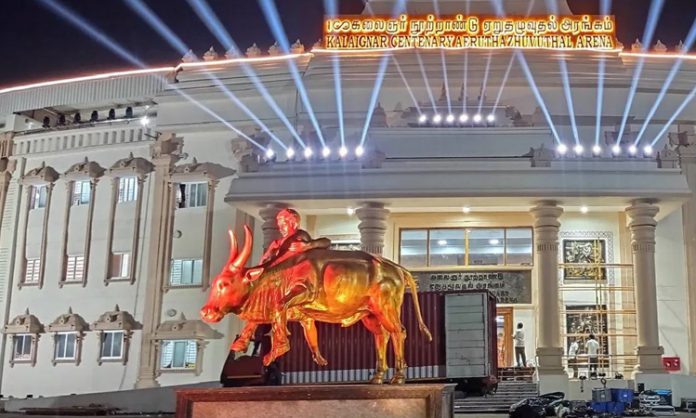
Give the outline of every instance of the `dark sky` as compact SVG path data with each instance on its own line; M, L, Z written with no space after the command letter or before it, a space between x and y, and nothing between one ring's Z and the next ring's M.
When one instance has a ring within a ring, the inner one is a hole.
M2 43L2 58L0 66L0 86L16 85L26 82L133 67L45 8L37 0L2 0L3 15L0 19L0 39ZM59 0L86 18L147 63L154 65L175 65L181 56L161 38L120 0ZM264 50L274 41L256 0L207 0L242 50L256 41ZM184 0L146 0L147 4L200 56L213 44L220 53L223 49ZM323 0L276 0L287 34L292 40L299 38L309 47L322 35ZM685 37L696 16L696 0L666 0L655 37L671 47ZM651 0L614 0L613 13L617 16L619 39L627 45L642 34ZM598 0L568 0L575 13L598 13ZM362 9L362 0L339 0L341 14L359 13Z

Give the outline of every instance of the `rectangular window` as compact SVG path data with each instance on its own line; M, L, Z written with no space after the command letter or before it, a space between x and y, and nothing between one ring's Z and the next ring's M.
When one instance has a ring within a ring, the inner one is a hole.
M91 186L90 181L86 180L87 181L75 181L73 188L72 205L76 206L88 204L90 202L91 194Z
M76 360L76 354L77 334L73 332L68 332L66 333L57 333L55 338L55 360Z
M125 252L123 253L113 253L111 259L111 278L118 279L128 278L130 270L130 253Z
M84 256L78 255L73 256L68 256L66 264L65 279L66 282L79 282L83 281L84 265Z
M464 228L401 230L400 235L400 263L406 267L447 267L470 266L528 266L533 264L533 239L532 228L519 227L521 228Z
M177 204L179 208L185 208L202 207L207 205L207 198L208 184L204 182L198 183L183 183L179 184L179 188L177 191Z
M171 264L170 281L170 286L191 286L200 285L202 281L202 259L174 259Z
M136 177L123 177L119 179L118 203L130 202L135 201L137 197L137 193L138 183Z
M41 260L37 258L33 259L27 259L26 262L25 269L24 284L38 284L39 282L40 268Z
M123 331L104 331L102 336L101 353L101 360L116 359L121 359L123 354L123 345L124 335Z
M161 344L160 368L168 370L180 370L195 369L197 356L197 346L195 340L164 340Z
M30 206L30 210L38 209L41 208L45 208L47 201L47 185L36 185L32 187Z
M29 334L16 334L13 338L13 361L27 361L31 360L33 336Z

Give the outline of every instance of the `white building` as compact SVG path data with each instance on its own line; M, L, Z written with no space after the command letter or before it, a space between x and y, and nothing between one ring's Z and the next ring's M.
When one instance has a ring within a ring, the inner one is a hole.
M678 54L670 52L524 50L524 56L553 124L549 123L513 50L392 51L361 156L353 155L362 134L377 71L386 52L302 52L296 44L296 54L265 56L250 48L248 58L216 59L209 53L205 61L184 63L176 67L119 73L0 89L0 199L2 228L0 232L0 319L5 325L0 354L1 394L47 396L215 381L240 323L232 317L211 328L199 320L198 311L207 298L208 284L227 259L227 229L252 224L256 233L254 260L277 233L272 219L283 205L298 208L310 233L386 255L419 273L421 287L434 286L450 273L500 273L501 363L512 367L510 328L519 321L525 324L527 355L536 364L541 387L579 391L565 357L570 340L597 333L603 352L600 369L674 392L674 399L696 395L696 132L696 106L687 105L676 120L669 120L696 83L696 57L688 56L645 130L645 145L671 123L654 148L660 152L612 152L636 66L645 63L628 121L624 145L636 138ZM321 142L288 68L290 62L298 68L331 157L319 158ZM496 118L478 123L419 123L419 114L445 113ZM599 60L606 62L599 156L594 154ZM585 152L558 154L552 129L572 149L574 123ZM566 58L575 113L569 113L558 58ZM343 114L339 119L334 80L334 60L340 60ZM271 162L239 132L273 149L278 158ZM511 14L526 13L526 1L506 0L503 7ZM410 13L432 12L432 1L409 1ZM470 2L471 14L491 14L489 0ZM442 14L461 10L461 1L440 2ZM293 132L314 149L314 158L306 159ZM662 357L679 357L679 369L667 373ZM375 14L390 10L392 1L370 1ZM298 152L289 162L272 135ZM341 118L349 155L339 159ZM250 73L262 83L271 99L264 98ZM468 283L471 275L458 275L453 284ZM559 14L570 14L564 1L558 0ZM233 102L231 94L249 108L249 113Z

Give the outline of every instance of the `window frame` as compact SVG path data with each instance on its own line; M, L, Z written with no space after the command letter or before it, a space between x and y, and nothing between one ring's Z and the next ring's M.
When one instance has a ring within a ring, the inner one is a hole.
M36 345L35 341L36 339L35 334L27 333L12 334L12 349L11 364L24 363L32 363L35 357ZM29 352L26 357L18 358L16 354L17 354L17 345L20 338L22 339L23 343L23 349L27 344L26 338L29 338L28 344Z
M109 261L109 281L127 281L131 279L130 274L131 268L131 264L132 260L130 251L124 251L120 252L112 252ZM114 267L115 257L120 257L119 267L119 271L120 275L115 274Z
M432 227L413 227L399 228L397 245L399 263L402 264L402 245L403 233L406 231L426 231L426 236L425 247L426 251L425 255L426 265L414 267L408 267L414 269L425 269L429 270L440 269L445 269L449 270L453 269L476 270L496 268L508 269L533 268L535 256L534 237L535 239L533 226L488 226L466 227L442 227L434 226ZM464 265L443 265L431 266L430 252L431 230L461 230L464 236L465 241L464 245ZM480 265L470 264L470 255L469 232L473 230L493 230L491 229L503 230L503 263L494 265ZM527 264L508 264L508 230L513 229L526 229L531 231L531 263Z
M122 176L124 177L119 177L117 202L120 204L125 203L129 203L134 202L137 200L139 189L138 176Z
M189 373L191 372L198 373L199 370L202 352L199 340L190 338L184 338L180 339L164 339L159 341L158 369L160 372ZM174 364L176 353L176 343L187 343L184 350L184 366L187 364L191 364L191 367L163 367L163 357L165 354L164 346L168 343L172 343L172 357L171 364ZM188 351L192 344L195 349L195 357L193 363L187 363Z
M198 288L203 286L203 258L175 258L170 260L169 273L166 287L169 289L194 288ZM183 283L184 273L184 263L191 262L190 273L192 281L191 283ZM181 265L179 268L180 270L180 284L174 284L172 280L174 271L175 271L174 264L179 261ZM197 263L199 263L198 271L200 275L197 282L193 281L195 276Z
M90 204L92 197L91 180L74 180L72 187L71 206L85 206ZM80 189L78 194L78 185ZM86 200L82 199L86 196ZM87 188L85 192L85 187Z
M41 282L41 258L37 257L27 258L25 260L24 270L22 278L21 286L39 286ZM36 277L36 280L28 281L27 278L29 275L30 269L31 265L31 275Z
M99 363L108 362L122 362L124 358L125 349L126 341L126 330L104 330L100 333L99 358ZM116 334L120 334L120 352L118 356L113 356L114 339L112 336L111 343L111 356L104 356L104 349L108 335L114 335Z
M85 270L85 259L84 254L76 254L72 255L68 255L65 259L65 265L63 271L63 276L61 282L63 284L84 284L86 279L84 274ZM77 273L78 259L81 259L81 263L82 267L81 272L81 277L78 279L76 279ZM72 274L73 278L69 280L68 278L70 270L70 259L75 258Z
M176 192L176 201L178 209L184 209L203 208L208 205L209 197L208 189L209 187L209 182L203 181L194 181L192 182L184 182L178 183L178 188ZM198 196L198 190L200 187L204 187L204 199ZM191 196L195 197L195 205L191 204L194 200ZM203 204L198 200L204 200ZM191 190L195 188L195 192Z
M30 186L32 188L30 197L29 210L43 209L47 206L48 200L48 184L38 184Z
M54 364L61 363L75 363L79 361L80 353L79 354L80 337L80 333L75 331L60 331L55 333L54 338L54 345L53 362ZM66 342L64 350L66 353L68 345L67 343L70 336L74 336L73 345L73 357L58 356L58 350L60 343L60 338L64 336L66 337Z

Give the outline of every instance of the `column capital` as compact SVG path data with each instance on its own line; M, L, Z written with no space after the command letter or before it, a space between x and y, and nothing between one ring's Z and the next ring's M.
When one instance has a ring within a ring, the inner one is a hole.
M551 227L560 228L560 222L558 220L564 211L562 207L559 207L555 201L539 201L530 211L534 218L534 228L547 227Z
M631 228L642 226L656 226L657 223L655 217L659 211L659 207L654 205L654 201L648 200L634 200L632 205L625 209L626 212L630 219L629 226Z

